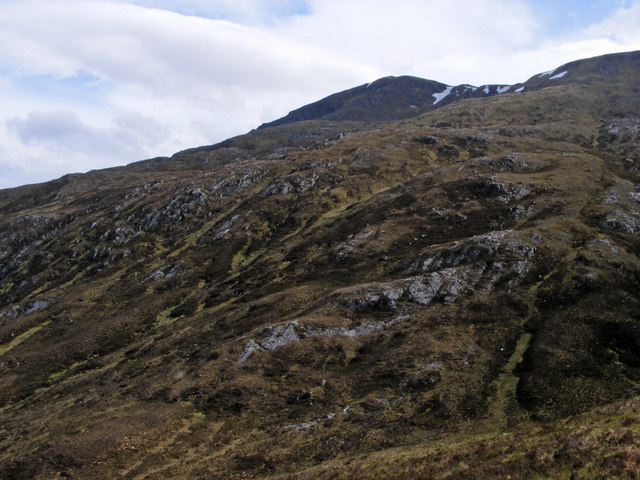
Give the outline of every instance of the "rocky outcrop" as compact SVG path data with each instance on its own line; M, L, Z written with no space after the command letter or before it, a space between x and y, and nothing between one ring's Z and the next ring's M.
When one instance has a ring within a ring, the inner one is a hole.
M40 300L36 300L28 304L25 309L25 315L27 315L38 311L43 310L49 307L51 303L49 300L45 300L41 299Z
M399 284L384 283L378 284L368 284L362 285L352 290L341 291L335 295L340 303L349 309L360 310L367 308L373 308L385 310L394 310L398 301L405 291Z
M620 183L605 193L602 203L605 211L604 218L600 224L600 227L609 231L618 231L630 234L636 234L640 233L640 213L636 208L635 203L640 203L640 187L626 181Z
M161 281L165 281L170 279L186 270L185 267L178 263L167 265L157 270L143 280L141 283L154 282L156 283Z
M200 189L196 188L187 191L171 200L162 210L153 210L147 215L145 224L143 226L143 230L151 231L168 224L177 223L181 222L187 219L190 213L195 210L197 206L206 202L206 197Z
M315 305L326 307L331 304L356 311L370 309L393 311L397 309L399 303L404 302L426 307L435 302L453 303L461 296L478 289L491 291L498 280L503 279L509 288L518 284L529 271L529 263L536 251L535 247L524 242L515 232L507 230L474 237L460 245L456 243L449 247L440 249L425 260L416 260L409 269L418 275L390 282L364 284L336 291ZM255 352L262 349L273 350L307 337L343 335L353 337L359 337L390 326L406 317L401 315L388 322L361 323L355 327L339 327L319 328L296 320L283 324L266 327L256 338L248 341L238 361L241 365Z
M22 315L28 315L46 309L52 305L53 300L45 299L38 299L27 303L23 306L14 306L4 310L0 312L0 319L14 319L19 317Z
M235 195L243 191L249 187L261 181L268 172L257 166L256 168L246 169L235 172L228 172L228 176L224 178L208 188L208 193L214 198L223 198Z
M460 187L465 190L474 198L483 198L485 197L494 198L503 203L508 203L515 200L518 200L531 193L522 183L514 184L508 180L497 175L493 174L486 176L475 176L463 178L458 182Z
M320 174L316 171L312 171L307 176L297 172L287 175L271 184L262 191L262 195L267 196L273 195L300 194L304 193L313 188L320 177Z
M615 230L631 234L636 234L640 233L640 221L629 213L619 210L615 210L607 216L600 226L606 230Z
M296 320L283 324L266 327L258 336L258 340L252 339L248 341L238 361L239 364L245 363L251 354L262 349L267 350L274 350L293 342L296 342L308 337L322 336L326 337L345 336L356 338L369 334L407 319L408 315L399 315L387 322L382 321L371 323L362 323L353 327L329 327L323 328L307 324L299 320Z
M4 310L0 312L0 319L11 319L16 318L22 314L22 310L19 306L15 306Z
M499 257L509 259L525 260L532 258L536 251L535 246L525 243L514 230L492 231L484 235L475 236L461 243L455 242L449 246L437 250L425 259L415 260L409 268L411 272L419 273L436 271L440 269L478 262L491 262Z

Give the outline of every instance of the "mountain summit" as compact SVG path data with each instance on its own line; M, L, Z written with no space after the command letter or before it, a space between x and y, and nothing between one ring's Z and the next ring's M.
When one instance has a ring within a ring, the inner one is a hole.
M0 478L157 479L302 478L635 478L640 467L640 258L640 51L576 61L513 86L452 86L411 77L390 77L325 98L247 134L220 143L122 167L63 177L57 181L0 191Z
M434 95L440 95L449 88L442 83L409 76L383 78L374 82L337 93L319 101L290 112L287 116L269 123L264 124L259 128L266 128L306 120L353 120L370 121L393 120L415 116L429 109L436 101Z

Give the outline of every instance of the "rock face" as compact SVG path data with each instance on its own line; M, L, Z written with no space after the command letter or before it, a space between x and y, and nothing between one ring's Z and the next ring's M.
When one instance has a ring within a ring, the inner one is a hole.
M638 129L640 54L633 53L574 62L516 85L454 86L408 77L382 79L300 109L283 120L221 143L114 169L64 177L55 181L0 192L0 478L379 478L494 477L561 478L585 471L596 477L633 478L640 374L640 169Z

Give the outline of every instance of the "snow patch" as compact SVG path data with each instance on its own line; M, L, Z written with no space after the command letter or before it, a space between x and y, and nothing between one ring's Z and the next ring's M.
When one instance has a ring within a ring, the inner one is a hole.
M523 86L515 90L515 92L520 93L524 91L525 90L525 86Z
M478 88L479 87L475 87L470 85L465 85L464 88L465 88L465 92L469 90L472 90L474 93Z
M551 75L558 69L554 69L546 72L544 72L538 75L538 77L549 76L547 75Z
M550 77L550 80L560 79L568 73L567 71L564 71L556 75Z
M489 86L485 86L483 91L485 95L488 95L490 92L490 88Z
M497 87L497 93L500 94L507 92L511 87L511 85L506 85L508 86L503 86Z
M447 86L445 90L444 91L439 93L434 93L432 96L436 99L433 103L433 105L437 104L445 98L450 94L454 87L452 86Z

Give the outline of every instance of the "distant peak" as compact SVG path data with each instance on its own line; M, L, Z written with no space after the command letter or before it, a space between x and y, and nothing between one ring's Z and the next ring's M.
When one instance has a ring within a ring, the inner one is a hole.
M607 76L618 75L621 70L640 72L640 51L624 53L612 54L571 62L551 70L537 74L525 82L511 85L505 84L482 85L478 87L468 84L453 86L440 82L407 75L399 76L386 76L373 81L332 95L292 111L286 116L271 122L263 124L258 128L265 128L302 121L317 120L342 121L381 121L398 120L413 117L467 98L479 98L510 93L521 93L570 82L582 81L585 75L602 75Z

